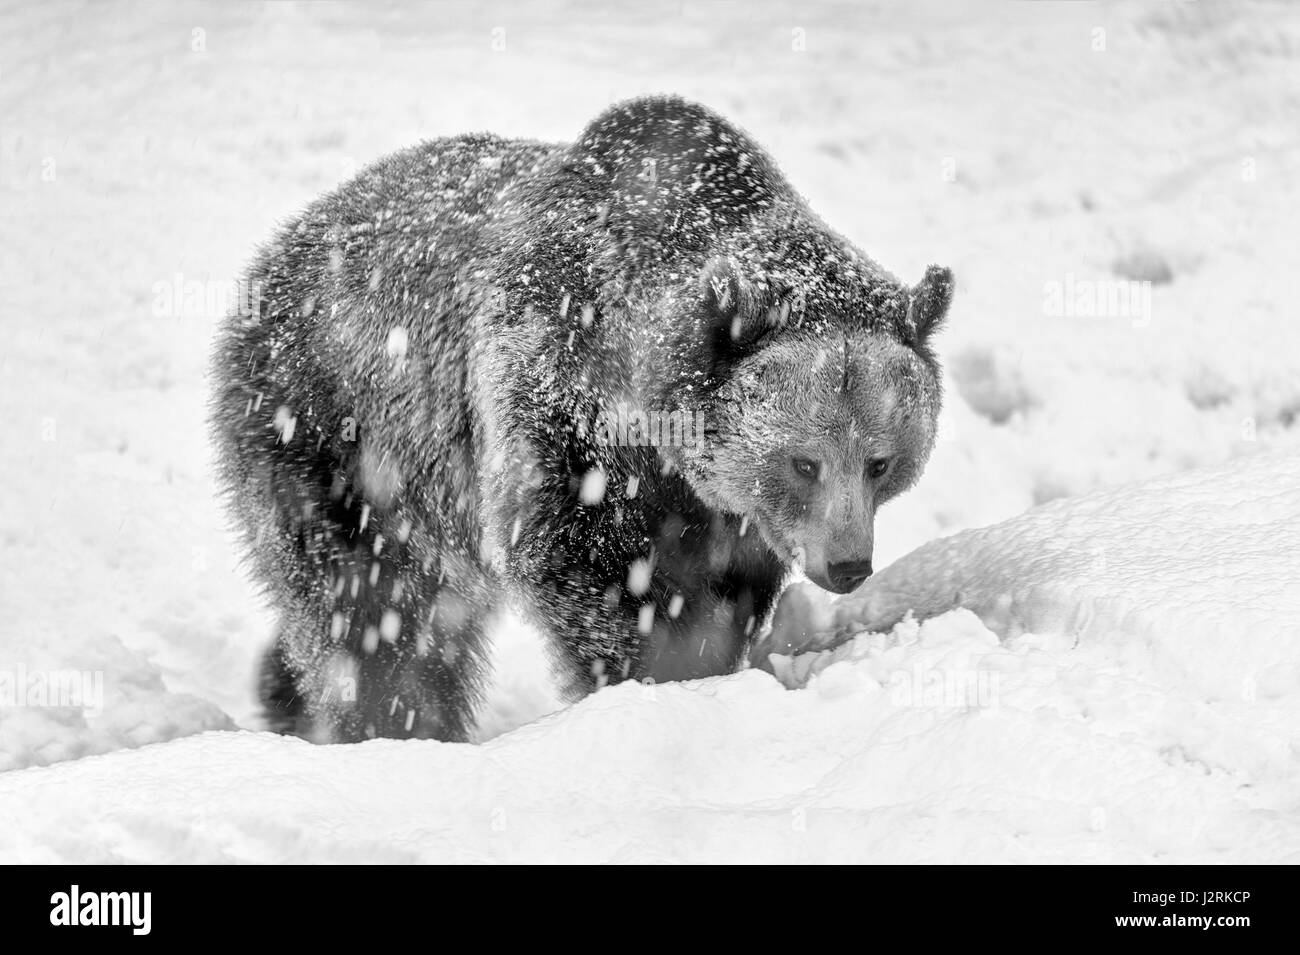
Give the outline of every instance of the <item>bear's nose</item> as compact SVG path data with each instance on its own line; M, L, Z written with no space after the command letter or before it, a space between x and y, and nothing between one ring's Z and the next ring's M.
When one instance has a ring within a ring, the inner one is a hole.
M855 589L873 573L871 559L866 560L832 563L827 566L827 575L837 593L847 593Z

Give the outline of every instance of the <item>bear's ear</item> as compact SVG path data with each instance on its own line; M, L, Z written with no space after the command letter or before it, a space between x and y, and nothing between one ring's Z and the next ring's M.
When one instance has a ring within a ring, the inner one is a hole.
M911 344L924 344L928 339L942 324L952 300L954 288L954 278L950 269L931 264L920 283L911 290L906 320L904 324L904 336Z
M744 275L738 263L732 257L720 256L708 261L701 277L701 285L706 313L714 334L715 350L722 354L745 353L754 347L767 331L774 327L775 317L766 305L767 289L755 283Z

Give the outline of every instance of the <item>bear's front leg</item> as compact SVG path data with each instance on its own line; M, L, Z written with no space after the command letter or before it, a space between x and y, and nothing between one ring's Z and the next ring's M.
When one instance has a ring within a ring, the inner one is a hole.
M663 681L687 680L734 672L780 589L786 569L765 550L711 573L702 563L668 547L642 550L629 549L616 559L607 554L595 558L590 552L554 553L527 586L537 619L554 643L575 696L624 679Z
M642 603L637 610L637 626L640 648L633 676L639 680L659 682L695 679L734 672L743 658L752 639L773 601L779 581L762 581L729 575L717 580L704 580L688 590L674 589L670 581L657 591L669 594L666 602Z

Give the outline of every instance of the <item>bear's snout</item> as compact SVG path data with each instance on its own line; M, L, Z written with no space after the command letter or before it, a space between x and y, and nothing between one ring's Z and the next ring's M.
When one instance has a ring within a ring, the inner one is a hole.
M854 590L864 582L873 573L871 559L831 563L827 567L827 577L830 585L829 589L838 594L845 594Z

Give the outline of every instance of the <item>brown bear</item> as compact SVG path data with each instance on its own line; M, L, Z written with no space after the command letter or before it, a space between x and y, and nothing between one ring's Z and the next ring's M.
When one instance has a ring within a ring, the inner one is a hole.
M932 448L941 380L930 342L951 301L952 274L933 265L914 288L902 283L816 218L755 141L719 115L676 97L651 97L610 107L570 145L511 140L480 134L432 140L383 159L285 225L249 269L259 308L229 317L216 345L212 418L224 489L281 624L263 668L262 693L272 727L332 742L379 736L466 739L487 677L485 624L511 595L549 637L556 664L574 694L623 679L683 679L728 672L738 665L793 565L826 590L847 593L871 573L873 512L916 480Z

